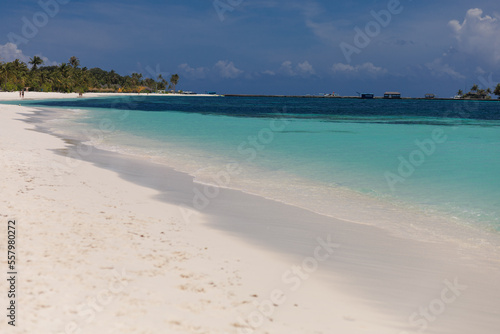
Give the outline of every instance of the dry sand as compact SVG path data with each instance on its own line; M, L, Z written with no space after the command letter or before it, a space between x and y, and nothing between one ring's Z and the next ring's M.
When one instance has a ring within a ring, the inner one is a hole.
M58 99L79 98L79 93L62 93L40 92L25 92L24 100L19 97L19 91L16 92L0 92L0 101L32 100L34 99L38 100L45 99ZM172 97L176 96L193 97L206 97L215 96L217 95L201 94L162 94L152 93L148 94L126 93L86 93L81 97L86 98L104 97L115 96L168 96Z
M457 244L416 242L398 238L378 228L331 219L300 209L230 190L223 190L207 211L197 212L185 205L183 195L197 186L188 175L174 172L157 165L96 150L88 159L76 160L63 156L73 145L51 135L34 131L35 126L24 121L34 109L0 104L0 161L3 177L0 186L1 254L6 254L7 222L15 218L17 223L18 290L16 327L9 326L5 315L0 323L1 333L364 333L497 333L500 326L500 312L498 307L500 272L498 258L479 258ZM165 183L152 185L140 177L141 173L165 175ZM0 300L5 311L7 286L3 280ZM6 255L1 255L0 266L7 272ZM0 99L19 98L0 93ZM50 96L31 92L34 98ZM51 94L50 98L69 96L65 94Z

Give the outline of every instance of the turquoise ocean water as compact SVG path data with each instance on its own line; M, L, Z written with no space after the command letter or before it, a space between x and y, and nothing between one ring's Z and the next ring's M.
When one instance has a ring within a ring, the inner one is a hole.
M351 220L377 222L392 219L395 225L403 212L452 220L459 224L500 231L500 102L460 101L326 99L304 98L222 97L154 97L150 96L67 100L37 101L24 103L43 107L65 109L67 117L52 122L63 133L79 133L81 137L99 147L141 156L194 175L200 182L233 188L301 206L317 212ZM390 212L400 212L390 218Z

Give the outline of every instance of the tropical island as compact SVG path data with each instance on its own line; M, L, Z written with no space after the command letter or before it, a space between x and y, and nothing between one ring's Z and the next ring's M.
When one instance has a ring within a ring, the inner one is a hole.
M146 77L140 73L123 76L113 70L107 71L100 68L93 68L81 67L79 58L72 56L68 62L59 65L43 66L44 60L38 56L33 56L27 64L19 59L9 62L0 62L0 91L25 91L71 93L175 93L180 78L178 74L173 74L167 79L160 74L155 78ZM493 94L500 98L500 82L493 91L491 88L483 89L476 84L472 86L469 92L465 93L460 89L454 98L469 100L491 100ZM327 95L323 97L342 97L337 94ZM428 94L431 98L435 98L433 94ZM345 96L350 99L355 96Z
M74 56L70 58L68 62L57 66L43 66L44 60L35 55L27 64L21 60L17 59L12 62L0 62L0 90L7 91L19 91L26 90L43 92L80 93L90 92L101 93L139 93L162 92L175 92L179 79L179 74L173 74L168 80L160 74L156 79L146 78L141 73L135 73L125 76L121 76L113 70L107 71L97 68L80 67L80 60Z
M482 89L476 84L474 84L470 90L470 91L464 94L462 90L460 89L457 93L457 98L466 99L480 99L484 100L491 99L491 94L497 95L500 100L500 82L492 92L492 88Z

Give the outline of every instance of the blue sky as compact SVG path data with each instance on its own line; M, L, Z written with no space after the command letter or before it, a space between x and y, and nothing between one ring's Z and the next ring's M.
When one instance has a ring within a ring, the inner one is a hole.
M4 61L41 55L50 63L66 62L71 56L79 57L83 66L115 70L121 74L140 72L148 76L179 74L181 78L178 88L200 92L284 94L311 94L336 92L342 95L354 95L358 92L372 92L380 96L386 90L398 90L405 96L421 96L431 92L443 97L453 96L459 88L470 88L474 82L484 87L493 86L500 80L500 5L498 0L428 0L372 0L352 1L238 0L144 1L19 0L0 2L0 57Z

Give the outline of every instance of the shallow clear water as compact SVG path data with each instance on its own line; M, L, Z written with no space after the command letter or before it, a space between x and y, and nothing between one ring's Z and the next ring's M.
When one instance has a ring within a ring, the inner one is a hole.
M195 175L202 182L235 188L303 206L319 212L333 215L344 210L356 211L360 200L373 212L373 199L429 214L456 217L465 223L500 230L500 102L402 100L398 101L374 100L298 98L188 97L121 97L109 98L48 101L34 101L33 105L71 109L72 130L68 123L63 124L67 131L81 131L84 127L96 129L91 134L94 143L109 149L148 156L155 160Z

